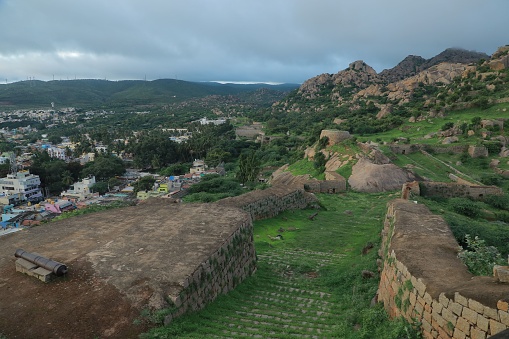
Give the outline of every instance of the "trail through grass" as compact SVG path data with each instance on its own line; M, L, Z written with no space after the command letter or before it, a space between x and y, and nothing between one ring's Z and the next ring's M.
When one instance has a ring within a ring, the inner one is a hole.
M272 219L256 222L254 234L258 258L258 269L256 273L227 295L220 297L203 310L177 319L167 327L160 327L145 335L146 338L383 338L395 338L408 337L407 333L413 333L409 325L401 321L388 321L385 311L380 305L370 308L370 301L376 292L378 284L376 262L379 237L387 201L392 198L389 194L364 194L351 193L343 195L320 195L320 201L327 210L310 210L288 211ZM362 270L375 271L375 277L370 279L362 278ZM366 255L361 254L363 248L370 241L375 247ZM317 212L317 216L312 221L307 217ZM282 236L282 240L274 240L278 234Z

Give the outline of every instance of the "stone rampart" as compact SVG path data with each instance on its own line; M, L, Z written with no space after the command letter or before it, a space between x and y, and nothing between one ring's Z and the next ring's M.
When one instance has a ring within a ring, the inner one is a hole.
M473 186L457 183L431 182L419 182L420 190L420 195L426 197L441 197L446 198L461 197L470 198L478 200L481 200L490 195L503 195L502 189L496 186Z
M210 205L212 209L216 205L223 207L234 207L245 211L246 218L242 220L238 227L211 256L199 265L196 270L177 286L173 288L173 293L169 293L169 298L176 310L164 320L167 325L175 317L179 316L188 311L200 310L209 302L214 300L218 295L227 293L256 270L256 257L253 238L253 227L252 220L274 217L283 211L291 209L299 209L307 207L309 203L316 200L314 196L299 188L280 186L274 186L264 190L252 191L240 196L224 199Z
M165 324L168 324L174 318L180 316L188 311L195 311L201 309L208 303L214 300L221 294L226 294L234 288L247 277L256 272L256 255L254 246L253 231L253 225L250 217L246 213L246 217L241 223L236 231L227 238L217 251L213 252L210 257L199 265L193 273L177 286L173 288L174 292L168 295L169 299L173 304L176 310L165 318Z
M453 145L441 146L425 144L393 144L388 146L392 152L396 154L409 154L421 151L421 150L425 150L429 152L437 153L441 154L446 153L450 153L459 154L467 152L469 148L467 145Z
M457 256L458 245L445 221L439 216L432 214L426 206L397 198L389 203L382 234L382 245L379 253L383 258L383 268L381 275L378 300L383 303L391 317L402 316L412 323L419 324L424 338L482 338L502 332L509 327L509 284L498 283L493 277L475 277L467 271L466 267Z
M223 206L230 206L239 208L249 213L254 221L256 220L273 217L286 210L297 209L301 209L307 207L309 203L316 201L316 199L312 194L305 192L303 188L298 188L294 186L284 187L286 186L277 185L264 190L257 190L238 196L220 200L216 204Z

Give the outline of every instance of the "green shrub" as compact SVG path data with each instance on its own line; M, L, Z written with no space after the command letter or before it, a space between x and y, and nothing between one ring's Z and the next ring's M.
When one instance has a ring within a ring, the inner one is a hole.
M493 207L509 211L509 195L495 196L497 195L490 195L485 198L485 202Z
M484 185L488 185L499 186L502 184L503 180L503 179L500 175L496 174L492 174L494 175L487 175L480 178L480 180Z
M454 127L454 123L452 122L449 122L445 123L443 126L442 124L441 130L444 131L445 131Z
M466 247L459 252L458 256L466 265L471 273L475 275L492 276L493 266L497 264L503 264L503 261L499 252L494 246L486 246L485 241L476 236L473 239L468 233L465 237Z
M452 208L454 212L464 215L471 218L478 218L481 213L481 207L477 203L470 200L466 198L449 198L449 203Z

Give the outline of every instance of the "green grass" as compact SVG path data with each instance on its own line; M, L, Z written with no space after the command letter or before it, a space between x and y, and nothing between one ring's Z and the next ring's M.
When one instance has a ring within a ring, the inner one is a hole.
M360 272L365 269L377 272L376 261L379 236L388 200L395 197L387 194L366 194L353 193L346 195L318 195L325 210L302 210L285 212L274 218L255 222L254 229L255 244L259 260L257 272L227 295L222 296L202 310L174 320L169 326L156 328L143 336L147 338L243 338L247 337L272 338L318 337L323 338L402 338L408 330L413 335L410 325L400 320L390 321L381 305L370 308L370 301L377 291L378 279L363 279ZM368 241L376 245L367 255L361 255L361 251ZM277 234L283 235L283 240L273 240ZM317 216L312 221L307 217L317 212Z
M448 167L419 152L409 154L400 154L394 155L397 157L393 161L397 166L410 168L414 172L423 178L435 181L451 182L447 173L452 171Z
M385 132L371 135L359 136L358 141L374 141L377 139L388 142L401 137L409 138L411 143L432 144L438 144L438 138L424 139L424 136L430 133L438 132L444 124L448 122L459 123L465 122L470 123L473 117L482 117L482 119L507 118L509 107L509 103L501 103L484 110L477 108L448 112L444 118L439 117L413 123L406 122L401 126L395 129ZM467 142L472 139L464 138L459 141ZM502 111L505 107L506 112Z
M315 178L319 180L324 180L325 178L325 174L323 173L319 173L319 172L314 166L314 162L307 159L303 159L294 163L288 167L288 170L294 175L304 175L309 174L311 178Z
M416 199L430 208L433 213L440 215L446 220L459 244L465 244L465 235L469 234L473 237L477 236L486 241L487 246L496 246L503 256L509 255L509 233L507 232L509 225L500 221L495 220L494 216L502 211L496 209L482 202L474 202L482 211L480 216L476 218L471 218L454 212L452 206L450 199L428 199L421 197L417 197Z

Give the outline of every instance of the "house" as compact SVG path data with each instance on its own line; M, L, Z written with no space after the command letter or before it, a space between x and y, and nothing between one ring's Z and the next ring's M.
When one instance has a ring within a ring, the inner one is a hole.
M62 198L63 197L80 199L81 200L89 198L93 195L91 191L92 186L96 183L95 176L91 176L83 179L79 182L73 184L68 190L61 193Z
M41 184L40 177L37 175L30 174L28 170L24 170L16 173L8 174L7 177L0 179L0 195L4 194L3 195L7 197L18 194L21 194L21 201L28 201L37 202L42 200L42 194L40 186Z
M49 202L51 203L46 203L44 207L45 211L50 212L56 214L61 214L62 212L69 211L76 209L76 206L71 201L65 200L59 200L61 201Z
M200 174L204 172L207 168L204 161L199 159L195 159L191 168L190 169L190 174Z

